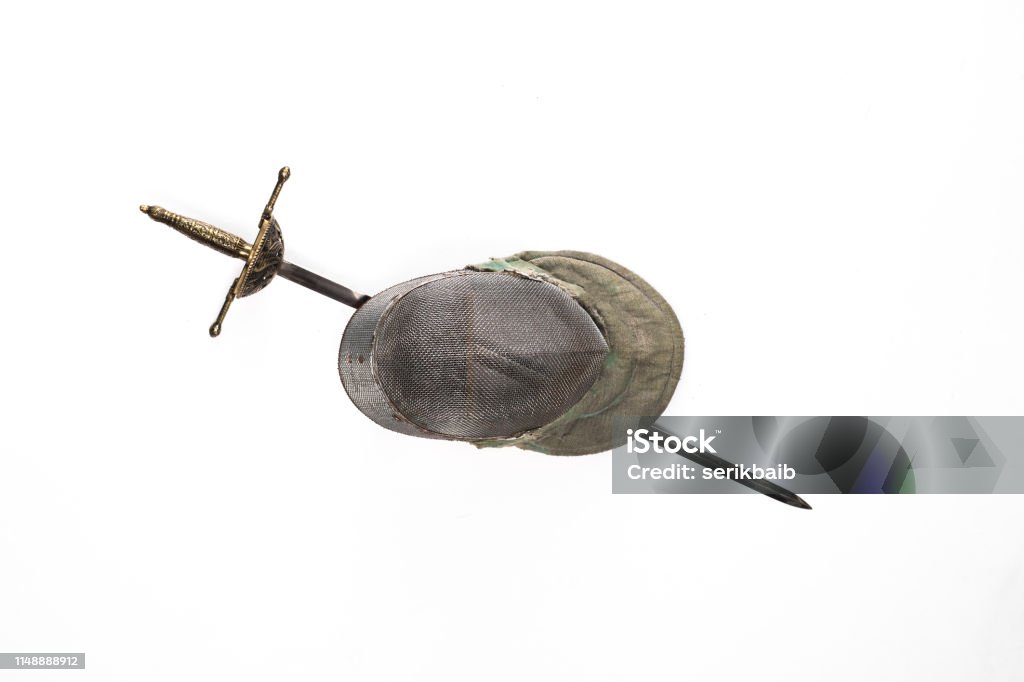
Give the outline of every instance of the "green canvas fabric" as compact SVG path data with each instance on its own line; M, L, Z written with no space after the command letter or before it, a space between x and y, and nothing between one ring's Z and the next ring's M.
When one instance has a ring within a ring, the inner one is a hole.
M615 428L618 417L658 417L666 409L681 375L684 352L684 338L679 322L668 303L645 281L627 268L594 254L572 251L529 251L469 267L481 271L512 271L522 276L544 280L560 286L576 298L590 314L605 336L609 349L603 370L586 396L555 421L511 439L474 441L480 447L513 446L555 455L580 455L606 451L625 443L625 433Z

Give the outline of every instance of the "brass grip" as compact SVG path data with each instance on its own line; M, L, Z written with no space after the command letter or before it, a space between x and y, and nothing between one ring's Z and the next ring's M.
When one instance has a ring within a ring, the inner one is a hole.
M177 214L158 206L141 205L140 210L154 220L166 224L182 234L223 254L244 260L248 258L252 246L243 239L231 233L204 222Z

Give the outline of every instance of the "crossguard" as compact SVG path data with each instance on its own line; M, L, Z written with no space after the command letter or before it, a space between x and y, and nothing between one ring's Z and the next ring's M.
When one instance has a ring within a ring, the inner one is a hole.
M217 337L220 333L224 319L234 299L251 295L265 288L277 273L283 261L284 245L279 225L273 217L273 210L281 190L290 176L290 169L286 166L280 169L277 182L260 219L258 235L249 253L242 271L230 287L217 317L209 329L210 337Z

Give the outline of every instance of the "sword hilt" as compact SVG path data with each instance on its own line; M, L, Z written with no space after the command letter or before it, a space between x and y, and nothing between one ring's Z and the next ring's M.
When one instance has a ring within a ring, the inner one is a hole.
M284 167L279 170L277 182L261 215L258 235L252 245L236 235L204 222L174 213L158 206L141 205L140 210L154 220L167 225L186 236L219 252L245 261L242 271L229 288L217 317L209 329L212 338L219 335L226 315L234 299L249 296L265 288L277 274L350 306L357 307L370 298L284 261L284 245L280 227L273 215L275 205L284 184L290 176L290 168Z

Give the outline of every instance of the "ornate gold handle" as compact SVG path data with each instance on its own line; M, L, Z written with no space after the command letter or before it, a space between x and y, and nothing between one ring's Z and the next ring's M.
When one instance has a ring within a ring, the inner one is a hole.
M169 211L159 206L140 205L140 210L155 221L168 225L180 233L221 253L243 260L247 259L251 251L251 245L240 237L210 224Z

